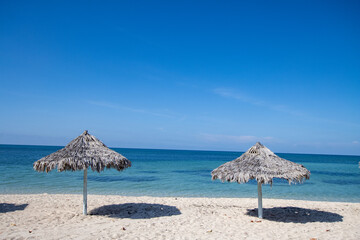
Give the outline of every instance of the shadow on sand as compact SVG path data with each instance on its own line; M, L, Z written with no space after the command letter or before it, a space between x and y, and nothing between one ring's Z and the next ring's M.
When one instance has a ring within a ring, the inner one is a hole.
M20 210L24 210L28 205L29 204L23 204L19 205L8 203L0 203L0 213L4 213L16 211Z
M281 222L303 223L316 222L339 222L343 221L343 216L336 213L334 213L323 211L311 209L302 208L294 207L276 207L272 208L263 208L263 218L267 220ZM258 208L254 209L247 209L247 215L257 217L258 215Z
M90 215L99 215L111 217L116 218L121 218L142 219L148 219L158 217L168 216L179 215L181 214L180 210L173 206L164 205L160 204L136 203L126 203L124 204L119 204L107 205L94 209L89 212Z

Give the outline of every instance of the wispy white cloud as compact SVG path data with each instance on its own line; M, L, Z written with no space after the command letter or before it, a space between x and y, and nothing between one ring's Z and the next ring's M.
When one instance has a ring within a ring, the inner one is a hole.
M259 141L270 141L274 139L273 137L268 136L264 137L250 136L245 135L241 136L231 135L211 134L201 134L200 136L204 141L211 142L220 142L227 143L225 142L234 143L253 143Z
M312 116L305 112L300 111L292 108L286 105L276 104L247 96L246 94L239 92L233 89L225 88L217 88L212 91L216 94L222 97L224 97L238 100L255 106L262 107L275 111L281 112L290 115L313 121L340 125L344 125L356 127L360 127L360 124L346 121L342 121L321 117L316 116Z
M152 111L143 109L134 108L122 106L112 103L101 101L94 101L89 100L87 103L92 105L102 107L120 110L138 113L143 114L153 115L154 116L168 118L172 118L183 119L184 117L177 114L165 111L165 112Z
M93 101L89 100L91 101L85 101L89 104L102 107L117 109L119 109L119 106L112 104L108 102L98 101Z
M274 104L258 99L253 98L248 96L245 94L238 92L235 91L231 89L225 88L217 88L213 90L215 94L216 94L223 97L235 99L256 106L263 107L276 111L282 112L296 116L303 116L304 114L299 111L291 109L287 106L286 105Z
M214 88L214 93L220 96L224 97L231 98L239 100L243 102L249 103L254 105L258 105L261 106L265 104L264 102L253 99L245 95L238 92L234 92L233 90L225 88L216 88L215 90Z

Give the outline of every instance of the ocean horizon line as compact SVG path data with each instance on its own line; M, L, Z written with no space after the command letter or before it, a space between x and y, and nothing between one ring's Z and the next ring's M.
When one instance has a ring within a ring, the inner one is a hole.
M223 152L234 153L238 153L242 154L248 150L243 151L229 150L214 150L194 149L188 149L158 148L151 148L131 147L116 147L105 145L107 146L111 149L126 149L141 150L145 150L176 151L185 151L192 152L190 151L197 152L195 151L206 152ZM276 154L283 154L304 155L312 155L333 156L343 156L360 157L360 155L348 154L341 154L321 153L309 153L289 152L273 152ZM8 144L0 143L0 145L7 146L19 146L40 147L57 147L62 148L66 146L67 145L45 145L25 144Z

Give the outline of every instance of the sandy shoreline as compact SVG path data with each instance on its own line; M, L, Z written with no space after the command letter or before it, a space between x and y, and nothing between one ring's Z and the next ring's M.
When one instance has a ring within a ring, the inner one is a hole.
M135 197L88 195L88 210L91 215L82 216L82 195L38 194L35 195L0 195L0 239L312 239L360 239L360 203L326 202L303 201L297 200L263 199L264 213L264 219L260 220L256 216L257 199L241 198L191 198Z

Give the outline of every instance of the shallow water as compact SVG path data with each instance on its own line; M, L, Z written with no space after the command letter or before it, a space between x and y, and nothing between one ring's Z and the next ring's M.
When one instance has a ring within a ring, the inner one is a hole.
M236 158L243 153L239 152L197 151L139 149L113 149L128 158L132 163L132 167L121 172L114 170L106 170L100 173L88 171L88 194L110 194L134 196L166 196L189 197L257 197L257 185L254 180L246 184L226 183L211 180L211 171L222 164ZM279 156L291 161L302 164L311 171L311 178L302 184L289 185L286 181L275 179L272 187L268 185L263 186L263 198L297 199L331 201L360 202L360 170L358 166L360 156L317 155L305 154L280 154ZM54 170L47 174L34 171L32 167L33 162L61 148L49 146L34 146L0 145L0 193L71 193L82 194L83 173L79 171L73 172L58 172Z

